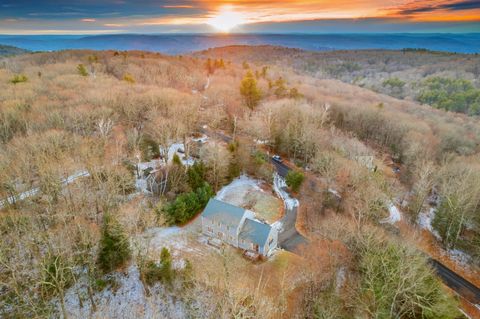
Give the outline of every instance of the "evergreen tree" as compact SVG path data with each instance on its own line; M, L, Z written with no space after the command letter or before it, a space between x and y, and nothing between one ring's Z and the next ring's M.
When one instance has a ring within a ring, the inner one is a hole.
M261 98L261 90L257 86L257 82L253 75L251 71L248 71L241 83L240 92L242 96L247 107L253 110L258 104Z
M99 252L97 261L100 268L105 274L125 264L130 259L131 255L130 245L127 236L119 223L110 215L105 215L104 222L102 228L102 234L100 242Z

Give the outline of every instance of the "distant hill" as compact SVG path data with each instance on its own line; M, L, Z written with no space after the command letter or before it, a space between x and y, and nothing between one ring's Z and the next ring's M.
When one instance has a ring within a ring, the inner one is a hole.
M121 34L117 35L79 36L4 36L0 35L0 43L11 45L34 51L52 51L68 49L121 50L141 50L159 52L170 54L182 54L211 48L235 45L272 45L316 51L351 50L378 49L399 50L404 48L463 53L480 53L480 34L231 34L227 35L221 34L168 34L156 35Z
M290 68L301 74L306 74L319 79L335 79L366 88L401 99L414 100L446 110L473 115L480 115L480 56L476 55L431 51L425 49L383 50L350 50L317 52L264 45L265 46L236 46L216 48L194 53L194 57L205 58L222 59L239 63L247 62L255 68L259 68L265 65L275 65L283 69Z
M0 43L0 56L9 56L23 54L29 52L28 50L22 49L17 47L6 45L1 45Z

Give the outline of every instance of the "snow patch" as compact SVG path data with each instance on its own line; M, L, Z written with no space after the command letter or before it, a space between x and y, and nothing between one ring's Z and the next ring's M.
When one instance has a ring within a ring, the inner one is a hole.
M228 201L227 198L230 194L238 194L242 190L252 188L258 191L263 191L260 186L260 181L252 179L245 175L241 175L241 176L232 181L231 183L223 187L217 194L215 198L222 201L229 202L232 204L240 204L233 200L235 202Z
M458 249L448 249L446 253L449 258L464 267L468 267L471 263L471 256L464 252Z
M192 138L192 141L195 142L199 143L204 144L208 141L208 136L204 134L200 137L196 138Z
M426 230L433 234L437 239L441 240L441 237L437 231L433 229L432 222L434 218L436 213L436 209L434 208L430 208L429 210L425 212L421 212L418 217L417 222L418 224L421 228Z
M381 220L380 223L385 223L394 224L402 219L401 214L401 213L398 209L394 204L390 203L388 207L389 213L389 217L386 218Z
M158 284L151 288L149 296L146 293L146 288L141 281L138 266L130 266L125 274L117 273L113 273L112 277L118 285L118 289L114 290L110 287L95 293L93 297L97 309L94 313L90 302L87 297L87 288L85 280L78 282L67 291L65 298L66 308L70 318L160 318L186 318L185 305L174 298L163 286ZM82 304L80 307L79 296L82 296Z
M183 143L173 143L169 148L167 153L168 163L172 163L175 153L179 157L183 165L190 166L192 166L195 162L196 161L192 158L185 158L184 151L185 153L185 148ZM184 152L179 152L181 150Z
M299 205L299 201L296 199L291 197L289 193L286 191L287 185L285 179L278 174L274 172L274 177L273 188L275 192L284 202L286 212L296 209ZM284 231L284 223L280 220L270 225L277 230L279 234Z
M286 191L287 187L287 185L285 179L276 173L274 173L274 182L273 184L275 193L284 201L285 207L286 209L291 210L299 206L299 201L296 199L291 197L289 193Z

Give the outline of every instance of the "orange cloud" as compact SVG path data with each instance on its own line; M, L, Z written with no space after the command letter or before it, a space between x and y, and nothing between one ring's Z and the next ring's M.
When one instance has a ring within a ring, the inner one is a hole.
M190 5L165 5L161 7L165 8L180 9L185 9L194 8L194 6Z
M83 22L89 23L93 22L96 22L96 19L90 18L85 18L80 20Z

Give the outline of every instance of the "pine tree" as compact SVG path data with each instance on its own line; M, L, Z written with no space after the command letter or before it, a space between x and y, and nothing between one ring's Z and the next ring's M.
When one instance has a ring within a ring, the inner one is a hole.
M240 92L242 96L247 107L253 110L258 104L261 98L261 90L257 86L257 82L253 75L251 71L248 71L241 83Z
M127 236L119 223L110 215L105 215L104 222L102 228L102 234L100 242L99 252L97 261L101 270L105 273L112 271L126 263L130 259L131 255L130 245Z

